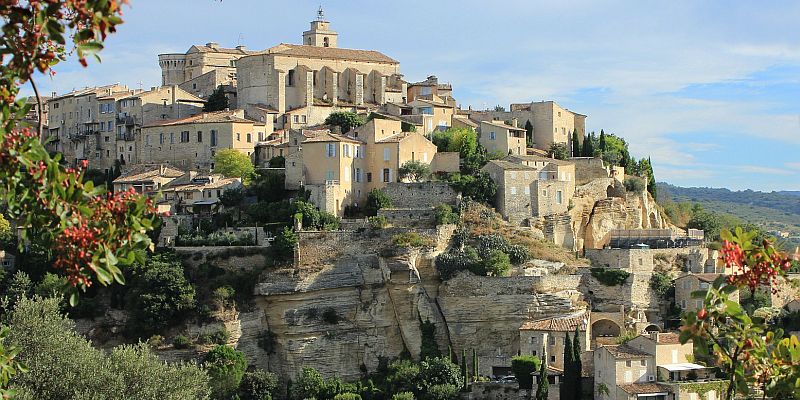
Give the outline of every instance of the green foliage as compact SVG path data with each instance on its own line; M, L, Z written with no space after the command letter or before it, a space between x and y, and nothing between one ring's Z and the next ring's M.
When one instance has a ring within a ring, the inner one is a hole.
M564 373L559 387L560 399L564 399L573 398L575 381L574 370L574 354L572 346L572 341L569 334L565 334L564 342L563 359Z
M222 85L219 85L214 91L208 98L203 108L203 112L211 112L222 111L229 108L229 103L227 98L225 95L224 90Z
M279 171L259 170L254 175L247 189L248 193L256 196L258 201L272 203L280 201L286 197L285 182L285 175Z
M318 399L322 400L319 395L326 389L326 382L319 372L312 368L305 367L297 377L294 383L292 384L289 395L291 400Z
M514 356L512 360L511 368L519 384L519 389L531 390L533 381L531 374L538 369L540 364L542 364L541 360L538 357L530 355Z
M423 359L440 357L441 353L436 342L435 335L436 327L434 323L428 320L420 322L421 339L420 358Z
M406 391L402 392L396 393L392 395L391 400L415 400L414 394L413 393L408 391Z
M742 223L739 220L719 213L706 211L702 206L695 204L691 210L691 217L687 223L687 228L699 229L704 231L706 239L716 241L720 240L720 233L725 229L729 229Z
M417 248L429 246L431 245L430 241L429 241L422 237L419 233L415 232L402 232L392 236L392 242L394 246L404 248L410 248L412 247Z
M560 160L566 160L569 156L569 152L565 143L552 143L549 148L548 152L552 158Z
M18 359L28 367L28 372L14 377L12 386L36 399L115 399L126 398L149 399L207 399L209 395L209 377L193 364L167 364L151 353L147 344L119 346L109 353L95 348L89 342L74 331L74 323L59 313L60 304L57 299L21 298L11 316L8 342L17 344L21 350Z
M362 400L362 398L359 394L353 393L341 393L334 396L333 400Z
M490 178L488 174L484 172L479 172L474 175L468 175L457 173L451 173L446 178L451 187L455 190L461 193L463 197L487 204L494 204L497 187L494 181Z
M755 312L757 310L771 305L771 299L769 293L764 290L758 289L754 292L744 291L740 294L740 305L751 317Z
M241 204L245 197L244 189L240 187L238 188L234 188L223 191L219 198L221 203L226 207L233 207L237 206Z
M618 269L602 268L591 268L591 275L603 284L609 286L619 286L624 285L630 275L631 274L623 270Z
M330 306L323 311L322 315L322 319L325 323L333 325L340 323L341 318L335 309Z
M401 121L401 128L402 132L416 132L416 126L410 123L403 121Z
M464 270L477 271L481 261L477 250L471 247L466 247L463 251L457 249L438 255L435 262L436 268L442 280L448 280L454 276L460 271Z
M182 320L190 312L195 309L196 304L195 295L195 288L189 283L184 275L183 267L175 255L170 253L159 253L149 258L144 265L136 265L133 269L129 284L127 299L128 308L131 312L128 321L128 332L141 337L146 337Z
M378 210L384 208L390 208L393 206L391 198L382 190L376 188L369 191L367 198L367 202L364 210L367 216L376 216Z
M581 400L582 396L582 377L581 344L577 325L573 337L572 346L573 354L571 364L572 371L569 376L574 385L572 391L574 400Z
M528 143L528 147L533 147L530 145L534 144L533 127L533 125L530 120L527 120L524 126L526 133L526 143Z
M582 147L582 152L581 157L594 157L594 143L595 141L594 132L593 132L585 136Z
M623 331L615 340L616 344L624 344L637 337L639 335L635 332L631 331Z
M212 389L217 398L227 397L234 393L239 387L247 367L247 362L243 353L227 345L217 345L204 356L204 365L211 379Z
M461 374L458 366L454 364L445 358L437 357L426 359L420 362L419 373L417 380L417 387L418 393L424 394L429 392L432 387L439 385L450 385L454 387L459 387L461 380Z
M296 234L292 229L285 227L280 234L277 235L271 246L275 258L281 260L291 260L294 256L294 250L299 240L298 236Z
M249 156L235 149L220 149L214 156L214 172L221 174L226 177L242 178L243 183L249 184L255 169Z
M284 168L285 166L285 157L280 155L279 156L275 156L268 160L268 167L271 168Z
M574 157L580 157L581 155L581 148L580 141L577 130L573 130L571 141L571 145L572 149L571 156Z
M259 369L245 373L238 388L239 400L271 400L278 389L278 381L277 376L273 373Z
M388 226L388 222L386 218L383 216L371 216L367 219L371 227L375 229L382 229Z
M537 381L536 395L535 400L548 400L549 383L547 377L547 354L546 347L543 351L543 360L539 366L539 377Z
M625 176L624 186L627 192L638 194L640 194L645 190L645 186L644 181L640 178L633 176Z
M398 170L398 175L401 180L408 180L412 182L418 182L423 181L430 177L431 173L431 170L429 165L416 160L410 160L401 165Z
M433 385L429 387L425 399L434 400L452 400L458 398L458 387L454 385L450 384L443 384L439 385Z
M186 232L180 231L175 241L175 246L252 246L256 245L254 236L248 232L238 236L234 233L230 232L214 232L206 235L201 232Z
M340 222L339 218L329 212L321 211L311 203L301 200L297 200L292 203L295 215L300 214L302 218L303 229L312 230L336 230L340 227Z
M452 207L446 204L441 204L434 207L435 216L437 225L450 224L457 224L459 221L459 214L453 211Z
M365 121L363 118L356 114L351 112L333 112L328 116L324 122L324 124L332 126L336 126L340 127L342 133L346 133L353 128L363 125Z
M489 254L483 261L483 267L487 275L496 276L506 276L511 268L511 263L508 255L500 250L492 250Z
M8 308L13 308L16 303L21 299L30 296L33 289L33 283L31 280L29 275L23 271L19 270L12 276L7 288L6 293L8 304Z
M653 291L662 299L666 300L669 294L674 292L674 283L672 277L668 274L658 272L654 272L651 276L650 282L650 286Z
M178 335L173 338L173 342L172 342L175 349L185 349L189 348L192 344L191 340L187 337L183 335Z

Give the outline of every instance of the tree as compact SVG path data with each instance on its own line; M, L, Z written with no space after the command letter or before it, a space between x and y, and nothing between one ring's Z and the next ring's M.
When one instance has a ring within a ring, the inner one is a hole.
M304 367L291 387L290 398L294 400L301 400L305 399L316 398L322 390L324 390L325 383L324 379L319 372L312 368Z
M517 356L512 358L511 368L519 384L519 388L525 390L531 390L533 381L532 374L538 369L540 364L546 364L541 360L546 360L546 358L540 359L535 356L528 356L524 355L522 356Z
M449 385L456 387L460 387L461 376L459 367L451 362L447 358L441 357L435 357L422 360L419 365L419 374L417 380L417 387L418 393L427 393L432 387L440 385Z
M537 381L536 396L536 400L548 400L548 395L549 385L547 371L547 361L543 361L540 364L539 373ZM544 360L547 360L547 356L546 347L544 347L542 352Z
M499 249L493 249L483 262L483 267L487 274L494 276L505 276L511 268L511 263L508 255Z
M284 227L280 234L276 236L276 237L272 244L273 255L280 260L288 260L292 258L294 254L294 249L298 242L298 237L291 228Z
M146 337L183 318L196 307L195 289L186 279L181 261L172 253L162 253L151 256L143 265L137 266L133 269L127 298L128 308L131 312L128 322L128 331L140 337Z
M342 133L347 133L353 128L363 125L365 121L362 117L352 112L333 112L328 116L324 122L324 124L332 126L336 126L340 127Z
M527 120L524 127L526 132L526 143L530 146L534 145L533 126L530 120Z
M271 158L268 162L268 166L271 168L284 168L285 166L285 157L281 155L277 156L275 156Z
M247 367L247 362L243 353L227 345L217 345L205 355L204 364L211 379L211 385L216 398L227 398L237 390L241 382Z
M235 149L224 149L217 151L214 157L214 172L221 174L226 177L241 178L244 184L248 184L255 170L252 162L249 156Z
M603 129L601 129L601 131L599 139L599 149L601 152L601 153L606 151L606 134L605 134Z
M551 157L555 159L564 160L568 158L569 154L565 143L552 143L549 149L549 153Z
M572 139L572 149L571 156L574 157L580 157L581 155L581 148L578 136L578 134L577 130L573 130Z
M220 84L208 98L203 108L203 112L209 112L222 111L229 108L229 104L228 99L224 92L223 86Z
M496 105L494 108L494 111L497 112L505 112L505 110L504 106L500 105Z
M210 393L208 375L194 364L178 363L165 363L152 353L146 344L120 346L113 349L110 353L96 348L74 330L75 323L60 313L60 301L56 298L43 299L36 297L21 299L11 314L7 343L14 343L20 348L19 361L28 366L28 372L13 377L13 387L29 398L46 399L118 399L125 398L148 399L207 399Z
M572 341L570 338L569 333L565 333L563 357L563 370L564 372L562 381L560 382L559 391L560 392L559 399L572 399L573 389L575 384L573 375L574 371L574 355L572 347Z
M593 157L594 155L593 137L593 133L589 133L584 139L582 147L582 156L585 157Z
M581 356L582 352L578 326L576 326L572 343L572 349L573 353L571 366L573 371L572 374L572 378L574 383L573 390L573 398L576 400L581 400L583 396L582 393L582 365Z
M260 170L256 172L247 188L247 192L251 195L256 195L258 202L276 202L282 200L286 197L285 182L285 175L279 171Z
M398 177L402 180L408 180L412 182L419 182L426 179L430 176L431 172L429 165L416 160L410 160L401 165L398 170Z
M223 191L219 198L221 203L226 207L234 207L239 206L244 199L245 196L244 189L240 187L236 188L230 189Z
M373 216L377 215L378 210L382 208L389 208L393 206L392 201L390 197L382 190L377 188L373 188L368 194L367 198L367 202L364 209L365 213L369 216Z
M457 173L448 174L447 180L452 188L461 193L464 198L468 197L476 201L492 205L494 202L497 189L496 183L491 179L487 173L483 172L479 172L474 175L469 175Z
M434 323L428 320L424 321L421 321L420 326L421 335L420 358L422 360L439 357L441 354L438 347L435 336L436 327Z

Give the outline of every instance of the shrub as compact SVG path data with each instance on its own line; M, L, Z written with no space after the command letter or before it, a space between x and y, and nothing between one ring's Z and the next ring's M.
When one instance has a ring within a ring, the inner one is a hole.
M192 344L191 340L187 337L183 335L178 335L173 338L173 342L172 342L175 349L185 349L189 348Z
M403 232L392 236L392 241L395 246L400 247L406 248L413 247L424 247L430 245L429 241L426 240L416 232Z
M427 320L420 323L421 338L420 359L425 360L423 359L439 357L441 354L438 347L435 336L436 327L434 323Z
M235 392L238 388L247 367L247 363L244 354L229 346L223 345L218 345L205 355L204 363L211 380L213 393L219 398L227 397Z
M450 384L442 384L438 385L433 385L429 387L427 393L426 398L432 400L451 400L456 399L458 394L458 390L457 386Z
M239 398L242 400L271 400L278 387L278 380L276 375L270 372L260 369L254 371L245 373L239 386Z
M415 400L414 393L410 392L405 391L407 392L402 392L396 393L392 396L391 400Z
M236 292L232 287L228 286L222 286L215 289L212 294L213 299L222 306L227 305L234 297Z
M306 367L301 372L292 386L290 390L290 398L294 400L300 400L316 398L323 389L324 391L325 382L322 376L315 369Z
M591 275L603 284L609 286L619 286L624 284L631 273L619 269L599 268L591 268Z
M367 216L373 216L377 215L377 210L384 208L390 208L393 204L391 199L383 190L375 188L368 193L367 200L364 210Z
M383 216L371 216L367 219L371 227L375 229L380 229L384 228L388 226L388 222L386 218Z
M164 338L160 335L152 335L147 341L148 344L152 347L160 347L163 343Z
M414 160L410 160L401 165L398 170L398 176L401 180L406 179L413 182L421 181L427 179L431 173L430 165Z
M276 259L283 260L288 260L293 258L294 254L294 249L298 242L298 237L292 229L285 227L280 234L276 236L271 246L273 250L273 255Z
M505 252L509 246L509 244L506 239L502 236L498 234L490 234L486 235L481 235L477 237L478 245L477 249L479 254L484 258L489 256L493 251L497 250Z
M442 280L447 280L456 275L459 271L468 270L475 272L476 269L483 269L481 268L476 268L480 263L480 258L477 251L471 247L465 247L464 251L452 250L449 252L440 254L436 259L436 268Z
M499 250L494 250L484 260L482 264L487 275L490 274L493 276L505 276L511 268L511 263L508 255Z
M640 194L644 191L645 187L644 181L641 178L632 176L626 176L624 184L626 191L631 193Z
M512 363L511 367L519 384L519 388L528 390L532 388L532 378L531 373L539 369L541 361L537 356L517 356L512 358Z
M227 344L230 338L230 334L224 327L211 334L211 342L216 344L221 345Z
M665 299L673 288L674 290L674 283L670 275L662 273L656 272L651 275L650 286L657 295L663 299Z
M325 323L332 324L338 324L340 320L340 317L336 311L336 310L331 307L327 307L323 312L322 315L322 319Z
M359 394L353 393L341 393L334 396L333 400L361 400L362 398Z
M530 253L527 247L519 245L510 245L506 247L505 251L508 255L512 264L521 264L527 261L530 257Z
M461 372L459 367L446 358L442 357L424 359L426 360L420 361L419 374L417 381L417 387L422 393L426 393L430 391L432 387L439 385L451 385L455 387L460 387L462 377Z
M459 217L458 213L453 212L452 208L446 204L441 204L436 206L434 210L437 225L450 224L457 224L459 221Z

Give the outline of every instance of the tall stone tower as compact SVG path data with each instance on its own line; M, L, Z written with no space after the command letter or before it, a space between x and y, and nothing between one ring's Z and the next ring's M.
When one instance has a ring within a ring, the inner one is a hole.
M324 19L324 12L321 5L317 13L317 19L311 22L311 30L303 32L303 44L306 45L321 47L329 47L336 48L338 33L329 29L329 22Z

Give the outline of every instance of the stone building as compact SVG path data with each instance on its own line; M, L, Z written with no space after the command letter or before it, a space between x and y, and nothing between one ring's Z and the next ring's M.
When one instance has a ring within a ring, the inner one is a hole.
M184 175L186 172L161 164L163 165L139 165L132 168L127 171L113 181L113 187L115 192L119 192L126 191L132 188L138 193L152 194L160 190L166 184Z
M524 129L509 125L502 122L494 121L481 121L479 132L479 143L484 146L489 153L497 153L505 155L509 154L518 155L523 155L527 154L527 147Z
M677 333L662 333L654 332L647 335L641 335L624 344L601 346L594 350L595 400L634 400L638 399L661 400L683 400L700 399L697 393L706 393L702 400L718 400L721 394L715 391L719 381L715 381L713 373L709 368L689 362L693 356L692 343L680 344Z
M212 42L204 45L193 45L184 53L158 54L159 64L162 71L162 85L166 86L179 85L181 89L201 98L206 98L222 85L236 86L236 61L240 58L256 52L248 51L243 45L235 48L225 48L216 43ZM234 108L236 104L230 104L231 100L235 100L235 96L229 98L229 105Z
M408 83L407 96L407 102L410 103L419 98L426 99L430 99L430 96L436 96L441 99L447 104L454 107L456 104L455 100L452 95L452 85L448 83L439 83L438 79L435 75L431 75L424 81L412 83Z
M582 351L590 350L591 340L591 329L589 311L582 311L572 314L526 322L520 328L520 354L541 356L542 348L546 346L548 367L563 372L564 348L566 335L573 339L576 328L578 329L579 343Z
M189 117L155 122L145 125L136 139L136 146L139 150L138 160L143 163L165 163L182 168L208 171L214 168L214 156L219 149L234 149L253 157L255 140L261 132L263 136L264 125L245 118L243 110L227 110L199 114Z
M228 190L242 188L241 178L226 178L219 174L204 174L197 171L190 171L163 185L161 189L162 202L169 204L171 214L209 214L216 211L220 208L220 198L224 192Z
M399 62L377 51L348 49L338 47L338 36L321 16L311 23L311 29L303 33L303 45L280 44L266 50L242 57L236 63L238 106L246 110L248 116L260 121L274 120L277 128L300 128L319 124L333 111L347 111L364 112L375 109L388 102L405 103L407 85L400 74Z
M683 311L695 312L703 307L703 298L694 298L691 294L697 291L707 291L718 277L727 275L714 273L700 273L696 274L690 273L682 275L675 279L675 303ZM730 295L731 300L739 302L739 292L737 291Z
M375 188L382 188L389 183L398 181L398 170L405 162L413 160L431 164L437 151L436 146L422 135L414 132L403 132L401 122L395 120L375 118L346 135L338 134L326 130L320 131L300 130L298 138L295 133L288 138L290 145L299 140L298 152L290 149L286 161L286 186L290 189L296 188L298 180L311 194L311 201L321 209L339 215L343 213L345 206L364 206L368 192Z
M74 164L82 160L89 161L89 167L109 172L117 163L122 165L138 163L138 150L135 141L141 130L142 125L155 121L179 118L196 114L202 110L203 100L182 90L175 86L155 87L148 91L130 90L124 86L115 84L102 87L85 89L54 97L48 101L48 108L52 110L48 115L48 125L51 138L50 150L61 152L68 163Z

